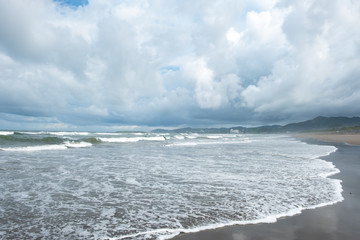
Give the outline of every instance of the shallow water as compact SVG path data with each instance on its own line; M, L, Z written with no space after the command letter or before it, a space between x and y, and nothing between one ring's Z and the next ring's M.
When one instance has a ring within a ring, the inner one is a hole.
M275 135L245 135L227 134L221 135L199 134L98 133L33 132L0 132L0 238L5 239L35 239L39 237L46 239L164 239L182 232L189 232L229 225L274 221L279 217L298 213L303 209L334 203L342 200L340 180L326 178L338 172L333 164L317 158L335 151L336 147L328 146L309 145L285 136Z

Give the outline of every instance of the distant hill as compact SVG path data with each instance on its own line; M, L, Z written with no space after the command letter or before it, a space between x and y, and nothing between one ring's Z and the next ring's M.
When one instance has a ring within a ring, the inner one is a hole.
M214 133L212 134L221 133L228 133L232 132L247 133L277 133L300 132L325 131L334 131L339 130L343 131L345 128L348 132L354 129L358 130L360 127L360 117L326 117L320 116L311 120L295 123L291 123L283 126L279 125L263 126L248 128L240 126L229 128L181 128L172 130L156 129L151 132L160 133L170 132L175 133Z
M230 133L230 128L180 128L171 130L160 129L156 129L151 131L151 132L158 133L202 133L219 134L223 134Z

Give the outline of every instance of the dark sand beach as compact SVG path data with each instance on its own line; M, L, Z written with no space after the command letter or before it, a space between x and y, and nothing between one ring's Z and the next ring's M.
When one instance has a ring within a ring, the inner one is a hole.
M239 225L204 231L196 233L179 235L173 240L258 240L262 239L311 240L333 240L337 239L342 240L360 240L360 146L350 145L349 144L360 144L360 142L354 142L360 135L353 135L349 138L343 135L333 135L325 134L325 138L320 135L308 135L296 136L311 144L330 144L336 146L339 150L322 159L333 162L341 172L331 177L342 180L343 194L344 200L336 204L314 209L304 210L301 214L280 219L275 223L269 223L250 225Z

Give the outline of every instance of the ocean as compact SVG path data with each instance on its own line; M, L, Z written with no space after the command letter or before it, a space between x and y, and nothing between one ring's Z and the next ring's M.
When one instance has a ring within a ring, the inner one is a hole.
M328 177L340 171L331 163L319 158L337 150L332 146L307 144L291 137L282 135L208 134L180 134L130 133L50 132L24 132L0 131L0 239L168 239L180 233L193 232L237 224L252 224L275 221L279 218L300 213L304 209L309 209L336 203L343 200L340 180Z

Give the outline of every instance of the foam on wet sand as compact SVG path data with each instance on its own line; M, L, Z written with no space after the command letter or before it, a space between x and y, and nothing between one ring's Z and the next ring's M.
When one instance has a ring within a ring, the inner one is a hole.
M268 223L232 226L190 234L181 234L172 240L191 240L195 239L200 240L216 240L220 239L225 240L250 240L257 239L300 240L345 239L354 240L359 238L360 234L360 196L360 188L358 184L360 181L360 146L348 145L357 143L352 140L360 137L353 134L348 138L344 135L325 134L325 138L320 134L303 135L296 137L302 137L307 143L327 145L331 144L337 147L337 151L323 158L330 161L341 171L333 177L342 180L343 195L344 199L342 202L314 209L305 210L300 214L294 216L282 218L274 223Z

